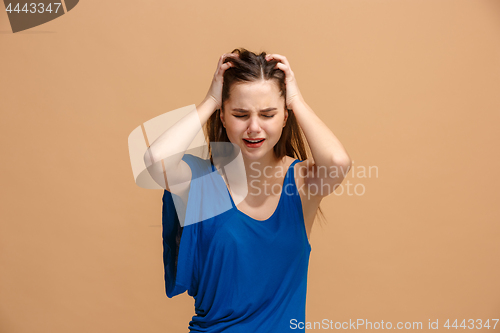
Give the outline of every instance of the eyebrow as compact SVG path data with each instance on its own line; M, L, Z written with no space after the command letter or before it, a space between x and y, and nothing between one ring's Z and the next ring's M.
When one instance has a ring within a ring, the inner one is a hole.
M248 110L240 108L233 108L232 111L243 113L245 113L249 112ZM270 107L265 109L260 110L260 112L268 112L273 111L278 109L274 107Z

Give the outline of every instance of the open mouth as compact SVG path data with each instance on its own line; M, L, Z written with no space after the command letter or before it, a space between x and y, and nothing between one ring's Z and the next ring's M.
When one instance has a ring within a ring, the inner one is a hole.
M249 143L258 143L263 141L265 139L254 140L246 139L242 139L245 141Z
M263 142L265 139L258 138L256 139L246 139L244 138L243 140L246 146L246 147L251 148L259 148L261 145L262 147Z

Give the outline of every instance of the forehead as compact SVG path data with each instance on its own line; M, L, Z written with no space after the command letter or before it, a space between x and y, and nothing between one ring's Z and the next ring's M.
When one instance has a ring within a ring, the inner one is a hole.
M283 105L284 97L280 96L280 91L277 83L273 80L259 80L261 81L240 83L235 84L231 87L229 100L227 101L232 107L249 108L263 108L271 106L277 107Z

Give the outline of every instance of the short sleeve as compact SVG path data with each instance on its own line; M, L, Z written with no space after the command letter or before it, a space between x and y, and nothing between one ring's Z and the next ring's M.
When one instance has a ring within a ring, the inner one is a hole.
M183 231L180 225L172 198L172 194L168 191L164 190L163 198L162 219L163 255L164 269L165 287L167 296L171 298L176 295L183 293L189 288L186 285L186 280L182 278L177 278L177 270L181 271L186 269L186 265L181 265L180 269L178 269L178 259L179 247ZM183 236L187 239L186 235Z
M213 167L209 159L205 160L193 155L185 154L182 159L188 164L192 172L192 176L185 213L177 214L175 202L180 203L180 198L168 191L164 190L162 217L163 257L165 273L165 282L166 294L170 298L187 291L190 296L194 296L197 291L198 278L197 255L204 245L199 239L199 235L202 228L200 222L214 217L232 208L225 184ZM183 228L179 220L180 215L183 220Z

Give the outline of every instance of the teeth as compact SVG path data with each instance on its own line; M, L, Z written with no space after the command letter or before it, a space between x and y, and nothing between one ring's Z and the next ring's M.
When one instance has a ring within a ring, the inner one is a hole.
M263 140L251 140L245 139L249 142L254 143L262 141Z

